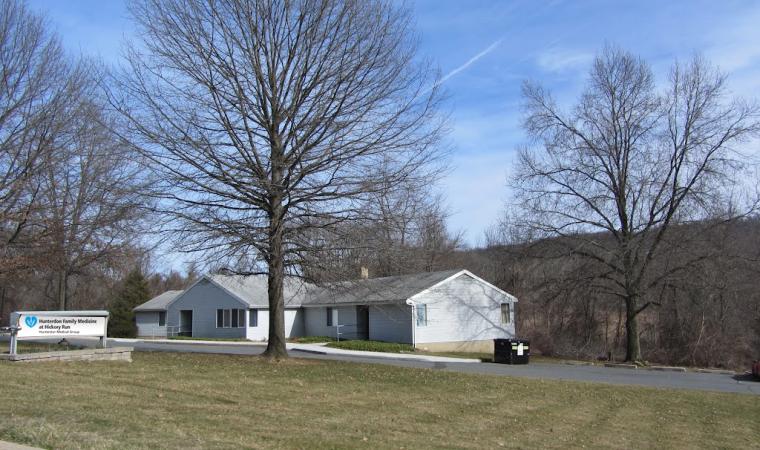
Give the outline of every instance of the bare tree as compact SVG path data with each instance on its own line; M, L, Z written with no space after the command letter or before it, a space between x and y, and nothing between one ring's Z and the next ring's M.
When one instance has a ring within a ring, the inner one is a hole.
M142 250L139 235L147 217L149 204L148 195L150 180L133 150L112 131L117 123L102 112L103 107L93 95L81 100L69 127L54 140L55 152L47 156L37 183L39 187L39 211L34 219L44 231L42 240L47 249L46 267L53 275L52 290L59 308L64 311L69 308L69 286L72 275L82 277L120 267L123 262L134 260Z
M360 276L360 268L367 269L370 277L380 277L449 269L454 262L452 256L462 245L461 234L450 232L445 224L448 214L441 196L433 193L432 185L411 185L403 182L404 189L388 186L375 192L361 210L362 221L355 221L314 234L305 268L307 277L315 282L332 282L356 279Z
M389 2L314 0L288 1L227 0L141 0L130 8L144 36L144 51L137 48L128 53L130 72L114 81L114 91L121 95L112 102L130 123L133 137L165 179L164 209L175 217L172 230L178 233L187 250L208 251L218 257L239 258L246 266L237 265L239 273L267 273L270 317L267 357L285 358L283 280L286 270L298 272L310 245L310 230L327 228L359 217L363 201L380 187L410 181L425 183L440 154L436 151L442 124L436 112L439 96L430 65L418 60L408 11Z
M0 236L0 274L4 275L31 267L37 259L32 250L36 248L30 220L35 211L39 188L34 179L45 159L53 151L51 143L66 125L72 108L81 92L84 71L66 58L58 38L47 31L43 19L27 10L22 2L7 1L0 4L0 69L2 73L0 80Z
M731 201L727 187L736 186L745 163L737 147L758 133L758 106L726 96L726 78L698 57L685 65L675 64L670 73L667 89L659 93L649 66L642 60L615 48L607 48L595 60L586 89L572 111L564 112L546 90L536 84L526 83L523 90L526 104L525 130L539 146L522 151L512 184L521 213L513 218L516 225L531 229L535 239L554 236L567 252L590 259L601 268L592 282L594 291L619 299L625 305L626 361L641 360L637 317L657 300L642 298L647 289L696 261L686 258L653 268L653 262L667 258L687 236L673 230L676 225L711 217L715 212L710 206Z

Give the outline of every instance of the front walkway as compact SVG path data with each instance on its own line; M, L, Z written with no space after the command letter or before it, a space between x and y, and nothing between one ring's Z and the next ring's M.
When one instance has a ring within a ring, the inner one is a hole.
M291 350L326 355L362 357L367 358L374 358L400 360L453 363L480 363L480 359L471 359L424 355L420 355L409 353L392 353L365 351L348 350L329 347L324 344L292 344L288 343L287 348Z

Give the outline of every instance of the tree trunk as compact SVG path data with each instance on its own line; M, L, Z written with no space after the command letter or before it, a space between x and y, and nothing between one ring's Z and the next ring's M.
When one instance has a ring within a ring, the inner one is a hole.
M630 295L625 298L626 306L626 362L636 362L641 361L640 344L638 331L637 314L637 296Z
M281 232L278 233L270 241L274 247L270 250L270 259L268 263L268 289L269 311L269 327L268 344L263 356L276 359L287 358L288 356L286 348L284 318L284 298L283 294L284 272L284 261L282 249L282 239Z
M268 239L269 243L268 254L268 289L269 311L269 331L268 344L263 356L274 359L288 358L286 347L284 317L284 297L283 293L284 275L284 259L283 238L284 216L283 197L281 192L276 191L271 200L271 208L269 222L269 232ZM282 172L277 164L273 163L272 178L272 185L278 188L282 181ZM278 151L274 154L278 155L282 153Z
M58 275L58 292L59 310L63 311L67 310L68 305L67 298L67 286L68 278L66 270L61 270Z

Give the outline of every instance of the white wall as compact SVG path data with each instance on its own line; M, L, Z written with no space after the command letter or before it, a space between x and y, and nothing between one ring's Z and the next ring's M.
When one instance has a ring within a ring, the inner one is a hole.
M415 304L427 304L427 326L416 326L415 318L415 343L455 342L483 340L499 338L513 338L515 332L514 297L508 296L466 274L462 275L432 290L413 299ZM501 324L501 303L511 303L511 319L509 324Z
M247 330L246 339L257 341L263 341L268 339L269 315L269 310L265 309L258 309L258 319L256 327L252 327L250 321L250 309L246 318ZM303 321L304 313L302 309L286 309L284 314L286 338L296 337L304 335L304 325Z

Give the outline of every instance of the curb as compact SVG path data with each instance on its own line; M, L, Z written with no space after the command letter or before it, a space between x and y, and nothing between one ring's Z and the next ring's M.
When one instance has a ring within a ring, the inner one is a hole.
M723 369L696 369L697 374L698 373L720 374L727 375L737 375L737 372L729 370Z
M299 352L301 352L313 354L326 355L328 354L328 352L315 350L307 349L293 348L295 349L288 349L288 351Z
M631 369L635 370L639 367L634 364L628 364L610 363L606 363L605 362L604 367L614 368L627 369Z
M206 341L202 342L189 340L185 341L181 340L176 341L158 340L144 340L138 342L141 344L176 345L192 345L215 346L253 346L258 347L267 345L264 343L247 342L235 341L226 341L212 342Z
M646 370L659 371L684 372L688 371L683 367L663 366L648 366L650 367L645 367Z

